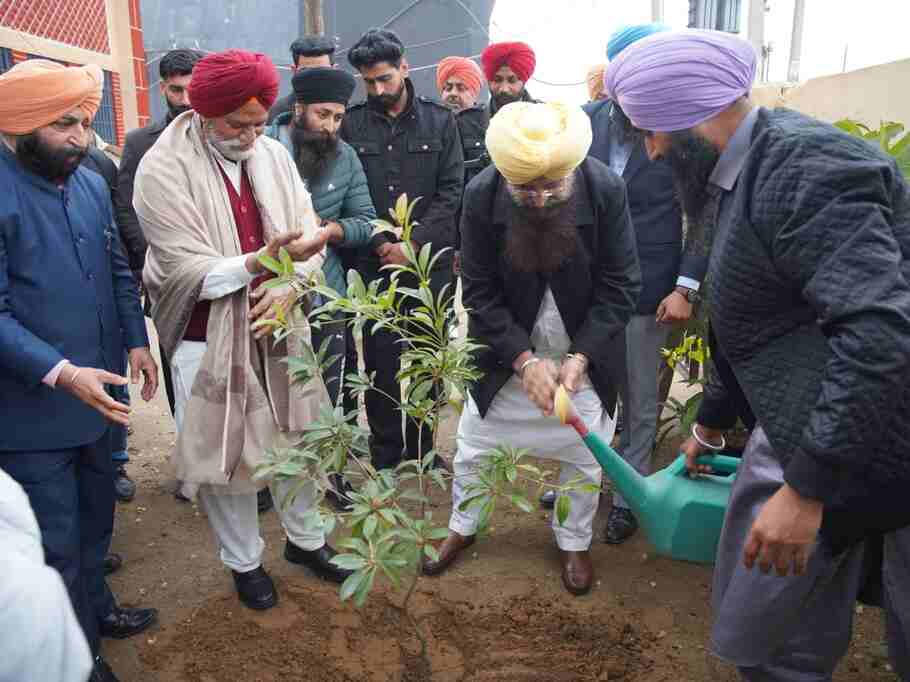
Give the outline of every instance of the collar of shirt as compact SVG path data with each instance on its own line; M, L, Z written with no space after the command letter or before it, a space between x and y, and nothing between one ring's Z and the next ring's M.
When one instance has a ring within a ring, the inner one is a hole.
M758 117L759 107L754 107L741 122L721 154L715 167L709 179L709 183L728 192L732 190L742 169L751 146L753 130Z
M214 145L209 142L209 147L216 161L230 180L235 190L239 194L241 190L242 170L242 161L235 161L225 158Z

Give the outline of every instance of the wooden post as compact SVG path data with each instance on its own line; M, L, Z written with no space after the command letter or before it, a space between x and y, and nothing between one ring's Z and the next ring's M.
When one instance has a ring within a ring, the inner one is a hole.
M325 29L323 10L323 0L302 0L304 15L304 26L305 34L310 35L324 35Z

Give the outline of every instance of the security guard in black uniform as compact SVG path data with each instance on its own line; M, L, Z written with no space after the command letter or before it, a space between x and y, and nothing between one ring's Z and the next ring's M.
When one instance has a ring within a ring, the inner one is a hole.
M406 193L410 202L419 197L412 218L420 223L413 231L412 240L415 250L431 242L434 253L444 248L450 249L437 262L430 282L436 296L451 279L453 247L456 233L456 213L460 206L464 177L464 158L456 121L450 110L433 100L417 96L409 79L403 44L395 34L386 30L374 29L367 32L348 52L348 59L364 80L368 96L367 101L349 108L342 125L341 135L357 152L364 168L377 215L386 217L400 195ZM395 404L381 393L397 396L401 390L395 374L399 371L401 347L394 335L382 329L374 335L366 328L364 335L364 353L367 373L375 372L376 391L366 392L366 406L371 435L372 464L378 469L395 467L404 457L417 458L419 440L426 452L432 447L432 436L428 431L419 439L416 427L408 420L406 453L401 431L401 416ZM358 268L366 282L390 276L379 269L384 265L405 263L402 248L393 235L380 233L361 251Z

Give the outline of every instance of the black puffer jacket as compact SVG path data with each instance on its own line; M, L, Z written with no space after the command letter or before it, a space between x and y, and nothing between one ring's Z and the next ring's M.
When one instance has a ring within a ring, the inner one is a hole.
M895 163L868 143L800 114L782 109L759 112L750 150L713 241L708 275L711 325L719 348L729 362L737 386L713 386L706 396L699 421L719 423L725 405L736 405L730 393L741 390L785 467L785 480L801 494L824 502L823 532L836 543L849 542L876 530L894 529L910 524L910 242L910 192Z

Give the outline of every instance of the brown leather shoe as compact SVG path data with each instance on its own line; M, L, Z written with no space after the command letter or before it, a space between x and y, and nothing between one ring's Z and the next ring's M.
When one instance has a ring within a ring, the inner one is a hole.
M434 576L442 574L455 560L460 552L474 543L475 539L475 535L467 536L463 536L455 532L450 530L448 536L438 548L439 556L439 561L432 561L425 557L423 561L422 568L423 575L430 576Z
M590 591L593 580L593 567L589 551L567 551L559 550L563 567L562 574L562 580L567 591L574 595L578 596L586 594Z

